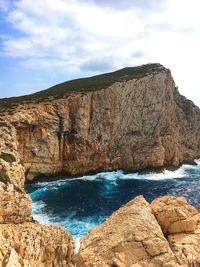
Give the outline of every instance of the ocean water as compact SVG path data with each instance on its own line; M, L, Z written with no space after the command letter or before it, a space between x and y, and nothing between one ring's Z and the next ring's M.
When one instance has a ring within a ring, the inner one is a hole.
M200 207L200 160L197 160L198 166L184 165L175 171L166 170L161 173L153 173L143 174L133 173L125 174L121 171L105 172L94 175L80 177L68 180L59 180L51 182L40 182L33 184L26 185L26 190L31 196L33 203L33 218L42 223L51 223L63 226L78 240L88 232L92 228L101 223L116 210L121 206L138 195L144 195L147 201L152 201L154 198L168 194L176 196L184 195L190 203L199 209Z

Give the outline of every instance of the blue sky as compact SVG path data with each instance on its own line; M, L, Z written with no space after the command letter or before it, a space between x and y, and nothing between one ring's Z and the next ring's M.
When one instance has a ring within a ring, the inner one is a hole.
M79 77L90 76L99 73L111 71L128 66L134 66L147 63L158 62L171 69L173 75L180 92L200 106L199 70L200 54L199 50L200 44L200 18L199 14L200 6L199 0L88 0L0 0L0 98L27 94L47 88L60 82Z

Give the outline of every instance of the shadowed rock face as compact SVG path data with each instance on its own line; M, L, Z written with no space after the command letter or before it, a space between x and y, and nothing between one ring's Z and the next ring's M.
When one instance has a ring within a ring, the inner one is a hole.
M26 176L30 180L41 174L49 175L62 172L71 175L79 175L84 173L111 170L120 168L129 171L139 170L152 167L177 166L184 162L192 163L195 158L200 156L200 110L190 101L179 94L169 70L158 64L153 70L136 77L129 75L123 76L116 82L102 89L85 90L81 89L81 92L73 91L69 94L65 94L62 98L48 100L38 103L21 104L1 114L17 128L17 135L19 143L19 153L26 170Z

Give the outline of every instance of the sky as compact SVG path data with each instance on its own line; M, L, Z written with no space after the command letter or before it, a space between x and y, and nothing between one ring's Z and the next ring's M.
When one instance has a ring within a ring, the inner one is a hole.
M192 100L196 104L200 106L199 64L200 60L200 0L195 0L0 0L0 98L29 94L49 87L61 82L80 77L85 77L112 71L129 66L135 66L148 63L160 63L170 69L181 94Z

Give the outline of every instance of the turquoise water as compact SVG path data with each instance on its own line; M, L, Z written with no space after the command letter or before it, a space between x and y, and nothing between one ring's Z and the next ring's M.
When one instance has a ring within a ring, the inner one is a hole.
M33 217L41 223L51 223L63 226L77 239L83 236L93 227L101 223L116 210L121 206L136 196L143 194L147 201L151 201L157 197L168 194L177 196L183 195L189 199L187 200L197 208L200 208L200 159L197 166L184 165L176 171L170 171L166 170L159 174L155 173L143 174L133 173L125 174L121 171L105 172L94 175L71 179L72 180L59 180L51 182L41 182L27 185L26 189L33 201Z

